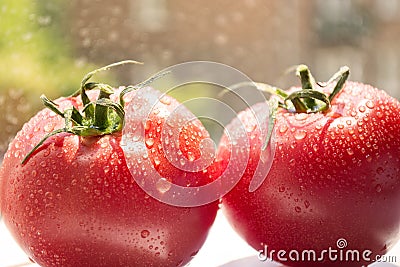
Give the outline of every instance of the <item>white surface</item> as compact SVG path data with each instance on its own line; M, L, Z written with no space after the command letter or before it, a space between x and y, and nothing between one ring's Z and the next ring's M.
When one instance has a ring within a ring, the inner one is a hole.
M241 266L256 267L271 267L279 265L264 262L257 261L257 253L242 240L232 229L229 224L221 213L219 213L215 223L210 231L209 237L203 247L193 260L190 262L189 267L237 267ZM34 267L38 265L29 264L29 260L16 244L10 235L2 222L0 224L0 267L20 267L25 266ZM397 257L397 263L392 263L400 267L400 243L387 255L392 255ZM376 264L375 267L382 266L395 266L387 264ZM28 265L22 265L26 263Z

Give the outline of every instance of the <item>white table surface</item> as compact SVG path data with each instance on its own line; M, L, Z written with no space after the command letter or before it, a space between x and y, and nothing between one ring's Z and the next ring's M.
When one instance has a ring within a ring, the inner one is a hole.
M262 262L257 259L257 253L240 238L232 229L222 214L219 213L215 223L210 231L209 237L203 247L194 259L189 264L190 267L240 267L244 266L253 267L274 267L279 265L272 263ZM38 265L30 263L27 257L19 248L10 235L2 222L0 224L0 267L20 267L25 266L34 267ZM389 254L397 257L397 262L390 264L379 263L371 266L378 267L400 266L400 242Z

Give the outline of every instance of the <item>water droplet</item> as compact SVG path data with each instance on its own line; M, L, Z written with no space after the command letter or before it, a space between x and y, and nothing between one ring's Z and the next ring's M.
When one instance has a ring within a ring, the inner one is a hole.
M373 109L375 107L374 103L370 100L369 99L366 103L366 106L371 109Z
M161 178L157 181L156 186L157 189L160 193L164 193L168 191L171 187L171 183L165 178Z
M281 134L282 133L285 133L287 131L288 127L286 125L282 125L279 130Z
M44 197L50 200L53 199L53 193L51 192L46 192L44 196L46 196Z
M302 121L307 119L308 115L305 113L296 113L295 115L295 119L298 121Z
M148 119L145 123L144 128L147 132L151 127L151 121L149 120Z
M364 106L360 106L358 109L359 111L363 113L364 112L366 111L366 107Z
M297 131L296 131L295 135L295 139L300 140L305 138L307 134L307 132L303 130L299 130Z
M382 190L383 189L381 185L379 184L378 183L375 187L376 192L380 193Z
M142 232L141 230L141 237L143 238L147 238L150 234L151 233L147 230L143 230Z
M194 156L192 152L188 152L188 159L191 163L192 162L196 159L195 154Z
M384 171L385 170L381 167L378 167L376 171L378 174L382 174Z
M291 159L289 162L290 165L293 166L294 166L296 162L295 163L295 159Z
M346 152L347 152L349 156L350 154L350 156L354 154L354 150L353 152L352 148L347 148Z
M54 130L54 125L51 123L49 123L44 126L44 131L46 132L50 132Z
M154 139L152 138L148 138L148 140L147 138L145 142L147 147L147 148L151 148L154 144Z
M166 105L170 105L171 103L171 99L167 96L163 96L160 100L160 102Z
M108 166L104 166L104 168L103 169L105 174L106 174L110 171L110 167Z
M297 206L296 205L295 210L298 214L299 213L301 212L301 207Z
M278 188L279 192L284 192L286 188L283 186L281 186Z
M307 200L305 200L304 203L305 208L309 208L310 206L310 202Z
M155 157L154 160L154 164L156 168L158 168L161 162L159 158L157 157Z

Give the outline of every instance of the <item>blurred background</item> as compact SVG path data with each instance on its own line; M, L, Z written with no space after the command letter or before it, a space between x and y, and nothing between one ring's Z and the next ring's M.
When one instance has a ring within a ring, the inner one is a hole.
M0 0L0 124L2 128L0 135L0 156L4 152L10 139L27 119L42 106L38 98L43 92L52 98L69 94L78 88L83 74L97 67L128 58L144 62L144 66L126 66L108 73L101 78L115 85L136 83L173 64L196 60L208 60L227 64L247 74L251 79L285 87L298 82L293 75L284 75L286 68L301 63L308 64L318 80L327 80L341 65L348 65L352 70L351 79L365 82L385 90L395 97L400 98L400 50L398 46L400 39L400 0L311 0L307 1L295 0L274 1L270 0L217 1L203 0L186 1L182 0L169 1L165 0L69 0Z

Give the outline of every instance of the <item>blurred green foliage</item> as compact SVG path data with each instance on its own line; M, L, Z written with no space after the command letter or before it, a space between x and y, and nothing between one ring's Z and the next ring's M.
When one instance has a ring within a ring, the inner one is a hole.
M51 98L56 98L63 95L68 95L77 89L84 74L95 68L94 66L73 58L72 43L68 38L68 26L65 9L69 1L55 0L50 1L32 0L0 0L0 107L2 131L0 133L0 161L8 143L25 122L38 110L43 108L39 95L44 94Z
M53 98L70 93L78 87L82 75L93 68L71 58L71 44L66 33L67 29L64 10L68 1L56 0L49 1L31 0L1 0L0 5L0 90L20 89L26 92L29 97L34 96L36 100L40 94L44 93Z

